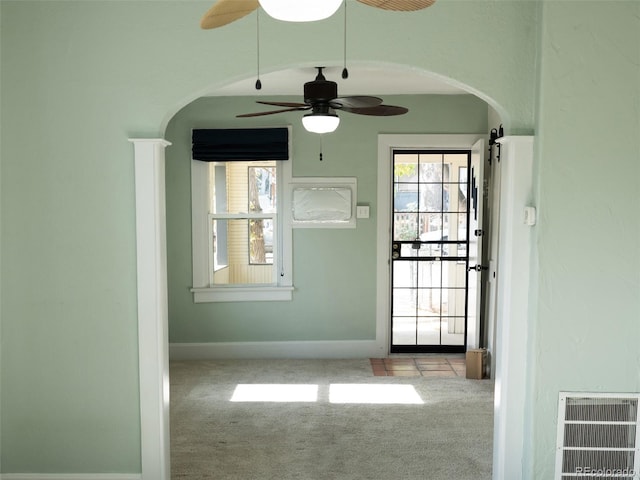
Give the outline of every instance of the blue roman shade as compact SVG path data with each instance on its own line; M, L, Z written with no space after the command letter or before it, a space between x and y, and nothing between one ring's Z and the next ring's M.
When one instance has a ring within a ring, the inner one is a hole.
M216 161L241 161L264 160L287 160L289 156L289 131L287 127L279 128L229 129L192 129L192 159L209 162Z

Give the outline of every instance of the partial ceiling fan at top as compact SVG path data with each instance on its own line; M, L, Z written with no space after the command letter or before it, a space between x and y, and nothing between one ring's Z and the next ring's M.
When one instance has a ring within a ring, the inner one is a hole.
M322 20L333 15L345 0L218 0L202 17L200 25L202 29L211 29L223 26L241 18L256 10L260 6L272 17L282 21L299 22ZM426 8L432 5L437 0L356 0L366 5L386 10L399 11L414 11Z

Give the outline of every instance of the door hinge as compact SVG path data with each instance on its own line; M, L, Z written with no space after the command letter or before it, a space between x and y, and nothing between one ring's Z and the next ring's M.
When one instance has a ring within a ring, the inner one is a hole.
M476 229L474 232L474 234L476 237L480 237L484 235L484 230L480 229Z

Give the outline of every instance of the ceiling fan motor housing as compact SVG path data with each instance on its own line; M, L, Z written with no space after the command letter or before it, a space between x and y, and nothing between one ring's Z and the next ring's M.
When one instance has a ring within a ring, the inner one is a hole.
M315 79L317 80L305 83L304 88L304 102L311 105L315 105L317 103L327 103L337 97L337 83L332 81Z

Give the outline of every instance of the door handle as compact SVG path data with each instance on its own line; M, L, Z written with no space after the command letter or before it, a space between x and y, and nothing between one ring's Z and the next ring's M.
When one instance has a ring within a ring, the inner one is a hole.
M488 270L488 266L478 265L474 265L476 266L469 266L467 270L469 272L474 271L479 272Z

